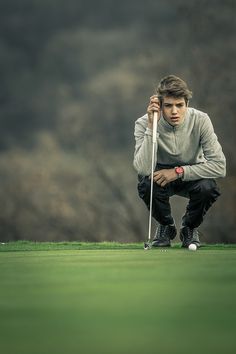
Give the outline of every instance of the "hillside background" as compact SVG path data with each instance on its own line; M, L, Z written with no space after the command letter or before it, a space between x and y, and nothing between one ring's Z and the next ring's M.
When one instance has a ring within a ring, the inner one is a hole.
M2 242L21 239L42 241L85 240L92 241L111 240L129 242L147 239L148 212L136 192L136 174L132 165L134 146L133 128L135 120L145 113L148 101L158 81L167 74L175 74L186 80L194 93L191 105L208 113L211 118L227 159L227 178L218 181L222 194L218 202L213 206L201 228L205 242L236 242L235 214L236 202L236 163L235 154L236 102L235 98L236 86L235 64L236 60L236 23L235 19L236 2L232 0L158 0L154 1L108 0L2 0L0 4L0 74L1 80L0 101L0 236ZM172 203L173 211L178 225L186 203L184 199L174 198Z

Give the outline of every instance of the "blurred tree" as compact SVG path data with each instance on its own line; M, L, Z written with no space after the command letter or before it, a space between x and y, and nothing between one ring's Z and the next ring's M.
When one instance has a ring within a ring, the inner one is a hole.
M1 238L8 239L71 240L78 239L102 240L109 239L130 241L145 238L147 215L144 207L136 194L136 176L132 166L134 142L133 131L135 119L144 114L149 97L155 90L155 85L163 75L174 73L186 79L194 92L193 105L209 113L226 155L228 163L228 178L219 182L223 193L203 227L207 241L235 242L235 229L234 222L236 161L234 157L235 103L234 97L235 83L235 1L178 0L138 1L122 0L118 2L107 0L94 1L36 0L12 0L0 2L0 70L1 80L0 103L0 180L2 188L0 194L2 209L0 216ZM224 227L219 223L225 219ZM180 216L175 204L176 215Z

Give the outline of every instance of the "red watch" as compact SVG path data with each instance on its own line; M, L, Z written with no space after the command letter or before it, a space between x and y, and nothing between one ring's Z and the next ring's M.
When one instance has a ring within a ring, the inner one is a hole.
M175 172L177 173L178 177L178 178L182 178L184 174L184 170L183 167L175 167Z

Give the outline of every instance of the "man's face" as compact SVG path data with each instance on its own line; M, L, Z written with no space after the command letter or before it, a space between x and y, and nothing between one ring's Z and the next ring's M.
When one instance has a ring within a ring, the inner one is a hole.
M181 124L184 120L187 108L187 106L184 98L163 97L162 108L162 112L164 117L169 124L173 126L177 126Z

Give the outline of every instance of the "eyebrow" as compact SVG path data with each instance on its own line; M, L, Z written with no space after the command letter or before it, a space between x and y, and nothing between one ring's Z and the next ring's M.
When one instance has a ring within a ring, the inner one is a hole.
M184 105L184 102L180 102L175 104L174 103L170 103L166 102L165 104L164 102L164 105L169 106L177 105L176 106L180 105Z

